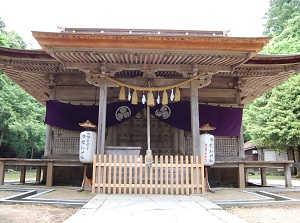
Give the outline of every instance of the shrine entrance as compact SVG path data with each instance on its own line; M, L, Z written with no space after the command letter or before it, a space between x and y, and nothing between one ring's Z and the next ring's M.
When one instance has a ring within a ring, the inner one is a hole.
M131 119L116 126L114 126L108 129L107 139L106 144L108 146L118 146L137 147L141 147L140 155L145 155L147 148L147 118L146 109L137 114ZM151 131L150 132L151 149L153 155L176 155L179 153L174 148L174 136L179 130L174 128L159 120L155 116L151 115L150 126Z

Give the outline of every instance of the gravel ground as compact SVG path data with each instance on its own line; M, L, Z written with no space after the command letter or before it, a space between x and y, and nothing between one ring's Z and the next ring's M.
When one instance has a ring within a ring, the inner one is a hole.
M13 204L0 204L0 222L11 223L28 222L32 223L57 222L62 222L72 215L77 212L80 208L67 208L62 206L46 205ZM293 204L283 205L271 204L267 206L251 207L240 207L226 208L224 209L251 223L258 222L264 223L265 222L286 222L293 223L300 222L300 204ZM35 198L70 200L91 200L95 195L87 191L81 192L76 191L80 188L64 187L54 187L54 191L37 196ZM211 201L218 200L246 200L257 199L258 197L250 193L246 193L239 189L225 188L220 188L211 192L207 192L203 197ZM299 191L295 192L281 188L277 194L300 200L300 187ZM0 199L2 199L17 194L17 192L5 191L0 191ZM31 188L42 189L46 189L44 186L34 186ZM28 186L17 185L12 187L22 188L27 187ZM260 190L265 189L274 189L275 188L256 188ZM255 188L249 188L249 190L255 190ZM6 184L5 187L9 187Z

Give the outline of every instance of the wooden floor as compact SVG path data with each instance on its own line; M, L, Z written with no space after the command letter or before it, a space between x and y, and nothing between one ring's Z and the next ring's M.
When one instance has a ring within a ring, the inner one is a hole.
M189 156L155 156L151 167L145 160L145 156L141 156L136 158L128 158L120 163L117 162L118 158L111 157L111 162L108 155L101 163L102 157L95 155L93 178L93 190L98 193L102 191L106 191L106 193L120 193L173 194L190 194L204 191L204 169L202 165L202 160L198 159L198 162L193 162L193 158ZM4 185L5 171L7 166L21 166L20 183L25 183L26 167L36 167L36 182L40 182L41 174L41 169L46 168L46 187L53 187L53 175L54 167L64 166L73 167L82 167L85 165L78 160L50 159L28 159L6 158L0 158L0 185ZM285 176L285 187L292 187L291 178L291 167L294 162L291 160L283 161L217 161L209 168L236 168L238 172L238 188L245 188L247 168L260 168L261 178L262 185L267 185L266 180L266 168L283 168ZM122 177L123 182L119 181ZM105 175L106 179L102 179ZM123 158L119 158L121 161Z

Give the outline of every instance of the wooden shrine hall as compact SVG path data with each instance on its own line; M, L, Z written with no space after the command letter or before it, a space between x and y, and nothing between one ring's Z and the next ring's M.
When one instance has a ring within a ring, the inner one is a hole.
M83 165L74 165L79 158L79 136L83 129L79 124L89 120L97 126L97 146L93 166L88 167L88 176L93 179L93 192L123 193L201 193L204 189L204 154L200 150L200 126L207 124L217 128L210 133L215 137L214 145L215 163L207 169L209 183L215 185L230 184L245 188L245 177L244 170L249 167L264 167L284 168L286 175L286 186L291 186L290 166L292 161L277 163L262 162L258 163L247 161L244 153L242 123L242 111L244 106L272 89L299 71L300 65L300 54L286 55L262 55L258 54L270 39L263 37L258 38L228 37L226 33L217 31L142 30L65 28L59 33L41 32L31 32L43 50L22 50L0 47L0 70L46 107L46 142L43 162L51 160L55 163L62 159L65 164L44 172L52 175L48 185L73 182L80 183L82 179ZM124 155L117 158L109 154ZM134 152L135 156L123 156ZM74 162L69 167L67 160ZM111 170L108 163L112 164Z

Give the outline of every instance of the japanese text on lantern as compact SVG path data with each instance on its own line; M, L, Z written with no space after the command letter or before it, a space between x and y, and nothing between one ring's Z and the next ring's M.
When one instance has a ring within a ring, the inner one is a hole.
M80 155L81 159L84 159L85 157L85 153L88 153L89 148L90 150L91 140L91 136L90 132L89 132L82 134L82 136L80 140L81 140L80 143Z

